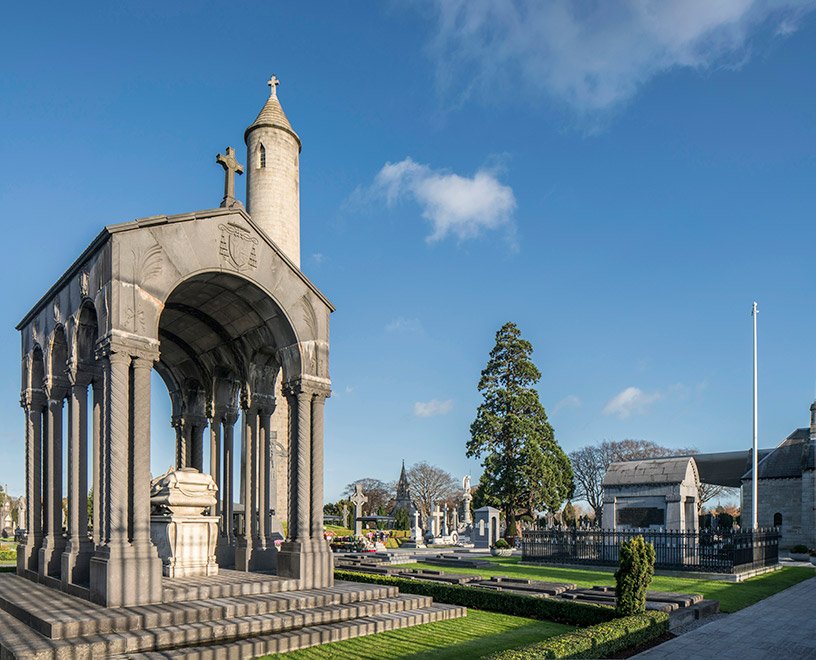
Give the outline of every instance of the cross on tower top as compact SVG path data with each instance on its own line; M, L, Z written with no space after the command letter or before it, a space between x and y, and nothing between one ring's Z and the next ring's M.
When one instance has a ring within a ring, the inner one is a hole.
M270 88L270 97L276 97L276 89L280 82L276 75L273 74L270 78L267 83Z
M229 145L225 151L225 155L217 154L216 162L224 168L225 172L225 180L224 197L221 203L221 207L229 208L236 204L234 193L234 177L235 173L242 174L244 170L243 166L236 160L234 149Z

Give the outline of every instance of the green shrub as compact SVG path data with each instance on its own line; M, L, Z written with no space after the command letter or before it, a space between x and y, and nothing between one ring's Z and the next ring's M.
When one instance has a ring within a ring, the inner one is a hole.
M627 541L623 542L620 547L619 558L619 566L615 573L616 586L615 591L616 596L617 614L621 616L629 616L645 612L646 592L654 574L655 552L651 543L645 542L643 536L637 536Z
M510 547L509 543L505 540L505 539L501 538L495 542L494 547L497 549L509 549Z
M0 561L11 561L16 560L17 556L17 552L16 548L0 548Z
M667 613L651 611L644 614L634 615L595 625L570 633L563 634L526 647L502 651L489 656L490 660L534 660L540 658L605 658L656 639L665 634L668 629L669 617Z
M806 545L798 544L791 547L790 552L797 554L808 554L808 549Z
M482 588L447 584L399 577L335 570L335 579L398 587L401 592L429 596L438 602L522 617L542 619L578 626L589 626L612 620L615 616L615 611L609 607L558 599L548 599Z

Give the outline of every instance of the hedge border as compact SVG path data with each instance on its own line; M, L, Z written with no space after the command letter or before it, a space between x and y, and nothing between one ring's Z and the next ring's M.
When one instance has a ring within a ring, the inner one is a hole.
M583 627L590 626L611 621L616 617L614 609L604 606L559 599L542 598L495 590L433 582L400 577L340 570L335 570L335 579L398 587L402 592L433 597L438 602L522 617L542 619Z
M668 631L669 615L663 612L649 611L643 614L624 617L553 637L541 642L517 649L508 649L488 656L489 660L535 660L541 658L603 658L657 639Z

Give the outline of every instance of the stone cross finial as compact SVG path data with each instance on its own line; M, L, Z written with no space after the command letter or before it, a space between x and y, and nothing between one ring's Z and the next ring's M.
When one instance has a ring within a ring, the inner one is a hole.
M267 83L270 88L270 97L276 97L276 88L280 83L280 81L274 73L270 78Z
M235 205L236 201L234 195L234 177L235 173L242 174L244 170L243 166L239 163L235 157L235 153L232 147L228 146L224 155L218 153L215 161L225 169L225 188L224 197L220 206L227 208Z

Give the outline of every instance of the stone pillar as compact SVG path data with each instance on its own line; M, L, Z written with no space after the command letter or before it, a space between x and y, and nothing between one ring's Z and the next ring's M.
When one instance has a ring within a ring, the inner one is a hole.
M110 607L138 605L161 602L161 563L149 537L149 475L150 450L149 419L150 369L158 354L146 355L144 350L107 345L101 351L105 382L107 412L103 439L105 447L103 514L105 532L102 543L91 560L90 593L92 601ZM136 356L131 367L131 354Z
M210 474L217 488L216 495L216 501L211 515L221 516L221 507L220 500L222 487L221 472L221 415L215 412L209 422L210 430Z
M68 541L61 559L61 578L64 585L88 585L90 560L93 550L88 532L87 500L88 496L87 475L88 424L87 413L87 395L90 379L88 375L78 373L73 376L73 383L70 389L68 415L69 420L68 445Z
M328 544L322 537L322 532L318 538L312 537L312 495L315 491L314 476L322 477L322 418L317 425L312 425L312 408L314 396L319 393L324 397L329 393L323 390L323 384L298 382L287 386L287 398L292 412L290 428L290 491L289 540L283 544L278 556L278 574L283 577L298 579L301 589L322 588L333 585L333 558ZM312 459L318 447L318 474L312 470Z
M176 434L176 468L179 469L187 467L188 461L188 454L187 439L185 433L185 427L184 418L180 417L174 417L171 422Z
M235 570L249 571L251 567L255 534L256 506L257 499L255 477L255 453L254 449L257 425L252 422L258 418L254 407L246 406L243 410L242 435L242 465L241 476L242 499L244 506L244 516L243 533L238 535L236 542Z
M47 523L40 553L38 570L41 576L59 576L61 568L61 557L65 547L65 541L62 524L63 515L62 504L62 432L62 424L64 397L65 393L62 387L52 386L49 396L47 418L47 442L48 448L44 474L45 485L44 492L44 507L47 517Z
M101 494L103 490L101 482L101 467L103 462L102 455L104 444L102 440L103 428L103 391L101 378L95 378L92 384L93 400L93 410L92 433L93 450L92 454L93 464L93 542L95 546L101 544Z
M26 542L18 547L18 574L23 574L27 571L38 572L39 554L43 537L42 512L42 447L43 439L42 428L45 400L40 392L29 392L22 398L26 419L26 495L27 504L25 525L27 532Z
M264 551L267 546L267 536L269 501L269 492L267 450L267 435L264 431L262 419L267 416L260 411L254 419L255 429L255 464L257 479L256 486L258 512L257 535L257 548Z
M311 445L311 534L313 539L322 539L324 530L323 512L324 498L324 419L325 395L318 394L312 398L311 419Z
M203 419L198 418L190 424L189 436L190 440L190 466L196 469L200 472L203 472L203 437L206 425Z
M228 539L233 540L234 492L234 426L237 420L237 414L233 413L228 413L224 419L224 477L223 506L226 535Z

